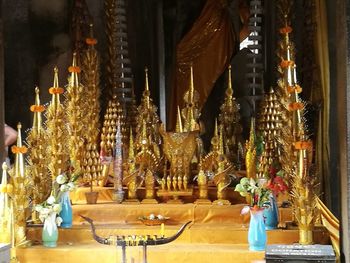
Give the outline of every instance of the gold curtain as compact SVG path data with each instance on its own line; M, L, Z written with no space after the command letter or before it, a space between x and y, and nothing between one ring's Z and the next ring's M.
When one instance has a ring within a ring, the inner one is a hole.
M327 24L326 5L325 0L315 0L315 21L316 25L315 44L315 57L317 68L315 74L317 74L319 89L312 89L311 98L311 102L321 102L321 107L319 112L318 121L316 145L316 159L317 169L320 174L320 181L324 191L326 204L330 204L330 200L331 190L330 191L331 176L329 170L330 151L329 150L329 130L330 90L329 67L328 37Z
M178 105L181 107L183 106L183 96L185 92L189 88L190 72L190 65L193 64L194 82L194 87L199 93L199 109L203 106L212 89L214 84L218 78L224 71L228 64L233 53L235 38L233 27L231 22L226 0L207 0L199 18L196 20L191 29L184 37L177 46L176 51L176 79L172 91L170 106L169 118L170 126L173 127L176 119L176 109Z

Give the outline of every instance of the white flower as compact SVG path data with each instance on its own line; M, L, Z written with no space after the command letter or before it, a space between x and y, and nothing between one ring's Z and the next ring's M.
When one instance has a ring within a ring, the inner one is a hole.
M62 184L66 183L67 179L67 177L63 174L61 174L56 177L56 181L58 184Z
M160 220L164 219L164 216L163 216L159 214L159 215L156 217Z
M39 212L40 213L43 208L43 206L41 205L36 205L35 207L35 211Z
M53 207L53 211L57 213L59 213L61 210L61 205L59 204L55 204Z
M69 191L71 191L75 190L76 186L73 182L70 182L67 184L69 188Z
M155 219L155 215L154 214L150 214L149 218L150 220L154 220Z
M241 211L241 215L243 215L249 213L250 209L250 207L248 206L244 206Z
M56 201L54 196L50 196L47 200L47 203L51 205L55 203L55 201Z
M60 191L65 192L69 190L69 186L66 184L62 184L60 187Z
M56 222L57 226L60 226L62 222L63 221L61 217L57 216L59 217L56 217Z
M39 217L40 221L43 222L44 222L47 217L47 216L40 214Z
M52 210L46 207L43 207L40 212L40 215L44 216L48 216L51 211Z

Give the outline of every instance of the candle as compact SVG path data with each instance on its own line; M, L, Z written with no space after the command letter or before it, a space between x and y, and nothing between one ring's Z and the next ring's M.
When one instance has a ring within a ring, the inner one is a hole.
M160 233L161 237L164 237L164 229L165 231L164 222L163 224L162 222L161 227Z

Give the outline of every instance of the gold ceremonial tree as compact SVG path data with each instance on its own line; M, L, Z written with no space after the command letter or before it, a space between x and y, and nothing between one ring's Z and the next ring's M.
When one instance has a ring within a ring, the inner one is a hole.
M28 151L28 170L33 182L33 197L32 202L33 206L42 202L47 199L50 193L51 189L51 180L48 168L48 164L49 156L47 150L48 143L47 139L46 132L42 125L42 113L46 108L40 104L39 88L37 86L35 89L35 104L30 107L30 111L34 113L33 119L33 123L32 127L29 132L27 137ZM35 210L32 215L32 220L37 223L38 220Z
M86 109L89 102L85 100L85 95L86 91L84 86L80 83L78 75L81 71L80 67L77 66L76 59L76 55L74 52L72 65L67 69L70 73L69 82L67 86L67 95L66 106L68 125L68 129L69 135L68 140L70 159L72 165L77 172L81 170L85 149L84 145L85 139L86 128L89 124L85 114Z
M68 133L66 125L66 114L65 109L63 105L60 100L60 95L64 93L64 89L59 86L58 77L58 68L55 66L54 71L53 86L49 88L49 92L52 97L51 101L46 111L46 129L48 148L47 147L48 157L48 168L50 172L52 181L54 181L58 175L66 170L69 158L68 141Z
M312 142L308 139L304 116L303 117L305 105L298 96L302 89L297 82L296 73L295 52L293 43L290 39L290 34L292 31L289 18L290 2L280 1L281 16L284 21L284 26L280 29L281 39L278 46L278 55L280 59L280 63L278 68L281 75L278 81L278 85L283 105L282 110L282 117L283 121L281 141L282 145L282 168L289 177L291 185L291 195L294 213L299 229L299 243L304 245L313 243L313 237L312 232L316 217L316 196L315 192L316 186L314 177L310 173L310 169L312 150Z
M93 36L93 26L91 23L90 28L90 36L85 40L89 48L82 54L82 81L86 87L85 100L88 101L87 107L84 112L89 123L86 127L85 134L87 142L82 165L83 179L86 183L87 180L90 184L90 189L92 193L93 182L96 182L100 179L102 167L100 163L98 148L97 143L98 143L99 127L99 121L100 105L99 101L100 93L100 81L99 56L95 47L97 40Z
M220 108L219 121L220 126L223 126L224 150L227 157L236 167L240 166L243 153L241 152L242 146L240 148L239 146L242 142L242 127L240 124L240 116L239 111L240 107L233 96L232 82L231 77L231 65L229 65L228 70L228 84L227 89L225 95L224 101Z

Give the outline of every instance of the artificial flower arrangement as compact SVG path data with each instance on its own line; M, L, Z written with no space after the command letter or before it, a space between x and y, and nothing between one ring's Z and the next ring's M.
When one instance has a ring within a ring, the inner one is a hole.
M254 178L249 178L245 177L241 178L240 183L236 185L235 190L235 191L239 192L241 196L245 197L249 197L250 202L249 206L244 207L242 211L242 214L248 212L250 208L251 209L257 210L262 209L269 206L269 197L271 193L271 189L268 188L268 183L267 179L263 178L255 180Z
M47 200L40 204L36 205L34 209L39 213L39 219L43 222L53 213L59 214L62 208L60 203L62 194L68 191L72 191L76 189L76 182L80 175L80 173L76 173L72 172L72 168L68 168L67 172L61 174L56 177L55 182L53 180L51 193ZM62 218L58 215L56 218L56 223L59 227L62 222Z

